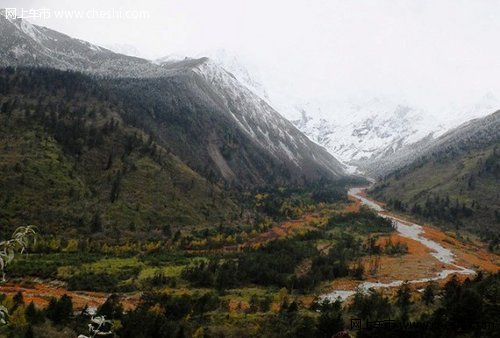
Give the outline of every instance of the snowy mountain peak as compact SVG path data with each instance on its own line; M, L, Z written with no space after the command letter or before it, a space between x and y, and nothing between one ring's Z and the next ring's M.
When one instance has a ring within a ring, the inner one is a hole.
M446 114L437 114L402 103L393 102L378 98L369 99L352 103L332 104L325 108L315 108L310 104L293 106L301 117L292 122L314 141L324 146L335 156L345 163L364 166L367 162L371 162L391 155L426 138L435 138L465 122L488 114L500 107L500 103L493 94L487 94L483 99L467 107L446 107Z
M241 58L223 49L219 49L215 51L205 53L206 56L210 58L213 62L222 67L232 74L243 84L249 89L256 94L267 101L269 103L270 101L269 96L260 78L258 68L254 66L249 62L243 62Z
M249 89L265 100L271 106L288 118L313 141L323 146L332 154L345 163L357 165L366 160L380 158L399 151L406 145L415 143L425 138L435 138L466 121L488 114L500 107L500 100L491 93L487 93L484 97L469 106L446 107L441 110L430 110L405 101L378 94L361 93L349 99L338 100L334 94L326 100L296 98L287 96L280 87L266 87L259 78L259 72L248 63L226 51L222 50L208 53L212 61L221 66L232 74Z
M340 118L329 118L318 109L319 114L314 117L308 113L309 106L297 108L301 115L300 119L293 121L294 124L314 141L325 146L330 152L346 163L355 163L361 160L384 155L396 151L406 143L415 141L427 135L427 130L420 125L424 122L423 113L402 104L390 104L377 98L361 103L344 104L344 112L335 114Z

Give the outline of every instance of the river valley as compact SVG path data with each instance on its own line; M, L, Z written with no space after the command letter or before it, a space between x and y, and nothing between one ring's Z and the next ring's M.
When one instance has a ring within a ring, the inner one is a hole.
M433 271L429 271L429 276L422 278L405 281L396 279L389 282L371 281L362 282L356 287L361 290L366 291L372 288L384 288L397 287L405 282L412 283L420 283L440 280L445 278L452 274L474 275L476 271L458 264L454 253L449 249L437 242L424 236L422 226L395 216L389 213L378 203L364 196L363 192L366 190L366 187L356 187L350 189L348 193L350 197L358 200L364 205L374 210L381 216L392 220L395 228L399 235L406 238L417 241L430 250L430 254L446 267L437 273ZM357 291L354 289L344 290L340 289L336 289L324 295L321 298L332 300L340 299L345 300Z

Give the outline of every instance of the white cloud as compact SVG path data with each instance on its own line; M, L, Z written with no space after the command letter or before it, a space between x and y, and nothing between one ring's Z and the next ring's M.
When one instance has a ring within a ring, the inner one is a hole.
M88 10L93 8L150 10L149 20L101 20L91 19L71 20L53 19L34 22L98 44L128 44L136 46L143 55L154 58L174 53L196 55L201 51L223 48L242 56L258 67L265 83L272 88L280 88L284 95L318 102L363 95L382 95L396 100L407 101L438 112L440 106L468 104L489 92L500 97L500 46L498 39L500 32L500 1L433 0L405 1L350 1L310 1L235 0L119 1L90 0L80 3L51 0L0 0L1 7L15 7Z

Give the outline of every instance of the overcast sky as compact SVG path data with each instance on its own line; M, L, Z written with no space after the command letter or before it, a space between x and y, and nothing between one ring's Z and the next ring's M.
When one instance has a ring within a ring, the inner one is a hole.
M275 0L161 0L157 1L101 0L71 1L41 0L0 0L0 7L13 7L29 9L74 10L85 12L92 10L148 11L148 19L100 19L94 18L72 19L50 19L30 21L97 44L117 43L135 45L147 58L155 58L174 53L192 55L211 50L225 49L258 67L265 84L275 88L280 87L290 97L321 101L363 95L382 95L395 99L434 108L451 103L458 104L473 102L488 92L500 98L500 1L490 0L436 0L394 1Z

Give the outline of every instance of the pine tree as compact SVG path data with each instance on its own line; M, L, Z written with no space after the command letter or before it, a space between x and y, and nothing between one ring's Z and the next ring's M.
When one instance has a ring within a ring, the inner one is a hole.
M21 305L25 304L24 303L24 301L23 294L21 292L17 292L14 296L13 298L14 304L14 308L11 310L14 310Z
M94 233L101 232L102 230L102 224L101 217L99 213L96 213L93 218L90 229L91 232Z
M33 302L30 302L26 308L24 313L27 320L30 324L35 324L40 322L43 321L43 317L41 313L37 310Z
M422 298L426 305L432 304L434 301L434 296L435 298L434 292L434 288L432 284L428 284L425 289Z
M403 283L397 293L396 298L396 306L397 304L400 310L400 320L404 322L408 320L409 312L409 307L411 304L411 294L410 289L408 283Z
M24 338L33 338L35 337L34 334L32 325L29 325L25 333Z
M59 300L52 298L49 303L46 310L46 316L56 324L59 324L68 321L71 317L73 313L73 306L71 298L67 295L63 295Z

